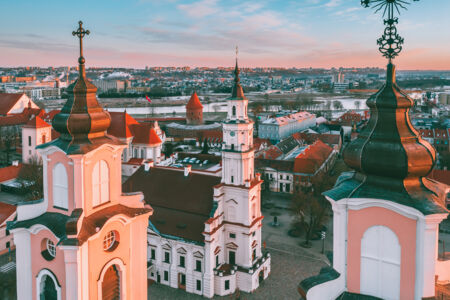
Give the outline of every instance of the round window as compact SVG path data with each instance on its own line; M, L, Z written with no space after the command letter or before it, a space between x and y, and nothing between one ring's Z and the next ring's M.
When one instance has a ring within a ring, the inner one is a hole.
M117 247L119 240L119 235L117 231L113 230L111 231L109 231L105 236L103 240L103 250L106 251L112 251Z
M230 134L230 136L233 136L231 137L235 136L235 132L233 131L231 131Z
M54 259L56 255L56 247L54 243L54 242L47 238L46 238L42 240L41 245L41 255L48 261L50 261Z

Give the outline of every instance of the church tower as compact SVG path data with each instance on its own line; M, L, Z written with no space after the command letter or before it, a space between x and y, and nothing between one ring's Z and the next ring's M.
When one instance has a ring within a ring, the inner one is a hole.
M395 25L399 19L393 13L404 7L395 0L382 2L369 0L361 2L365 7L375 2L376 9L385 12L388 19L383 20L386 27L383 35L378 41L380 51L388 60L385 84L367 100L367 105L370 109L370 119L367 125L355 139L343 151L344 162L355 171L341 174L334 188L324 193L333 210L333 268L323 269L319 275L300 282L299 291L308 300L321 299L336 299L356 297L355 294L390 300L405 299L435 299L436 284L450 280L446 262L438 260L439 223L449 215L445 205L447 186L427 178L436 161L436 151L427 141L423 139L411 124L409 112L414 102L396 83L395 65L391 62L399 53L402 48L403 39L398 35Z
M253 123L247 116L248 100L245 96L240 83L238 61L236 60L234 84L231 97L227 99L228 107L227 119L223 123L222 173L222 178L224 197L223 205L225 229L225 237L236 236L236 239L232 240L225 244L226 251L224 259L226 263L246 268L256 268L254 263L262 258L261 243L261 229L263 216L261 214L260 200L261 184L260 174L254 175ZM251 291L259 285L252 283L251 287L240 286L241 290ZM267 277L269 271L259 270L263 278ZM266 263L270 268L270 260Z
M186 123L189 125L199 125L203 124L203 106L200 101L196 92L194 91L189 101L186 106Z
M105 133L111 122L109 113L103 110L96 98L97 88L86 78L82 44L84 36L90 33L84 29L80 20L78 30L72 33L80 39L79 78L68 87L69 98L60 112L53 120L53 128L60 133L60 138L37 147L43 161L44 199L19 205L17 209L17 220L7 225L13 235L17 253L17 295L19 300L58 299L76 300L74 299L147 299L147 235L148 219L153 210L143 202L142 193L123 194L121 188L121 154L126 145Z

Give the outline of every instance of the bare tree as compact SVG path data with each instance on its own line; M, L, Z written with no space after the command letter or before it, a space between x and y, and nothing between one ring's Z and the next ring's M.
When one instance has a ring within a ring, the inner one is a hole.
M355 102L354 100L354 105L356 109L359 109L360 107L360 103L361 105L360 101L356 100Z
M300 185L297 185L292 196L292 208L296 217L297 224L301 224L305 233L305 241L301 244L306 247L311 247L311 239L316 232L321 229L321 228L328 219L329 211L330 211L329 204L322 194L325 191L329 189L333 186L334 180L327 174L322 172L310 179L310 181Z
M34 156L25 164L23 164L18 176L18 180L21 184L23 189L29 192L29 200L40 200L43 196L43 171L42 162L40 158Z
M343 106L341 102L337 100L334 100L333 103L333 107L335 110L339 110L343 109Z

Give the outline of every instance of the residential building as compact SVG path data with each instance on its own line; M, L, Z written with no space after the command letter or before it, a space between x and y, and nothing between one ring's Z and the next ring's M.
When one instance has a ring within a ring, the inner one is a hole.
M295 113L291 113L285 114L281 116L269 118L259 123L258 130L258 137L260 138L272 140L279 141L288 137L294 133L307 129L311 127L316 126L316 119L315 115L308 112L297 112Z
M52 141L51 125L47 124L40 116L35 116L28 122L22 127L22 162L27 163L34 161L41 162L41 158L39 154L36 150L37 146Z

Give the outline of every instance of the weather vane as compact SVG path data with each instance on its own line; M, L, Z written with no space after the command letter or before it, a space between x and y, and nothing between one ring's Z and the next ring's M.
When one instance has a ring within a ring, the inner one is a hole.
M398 24L398 17L395 16L396 12L400 16L400 10L405 9L406 11L408 5L412 2L416 2L420 0L361 0L361 5L364 7L371 7L375 9L375 13L383 10L383 16L388 18L383 20L386 27L382 36L377 41L378 46L380 51L384 57L388 58L390 61L396 57L401 52L404 39L397 33L397 29L395 24Z

